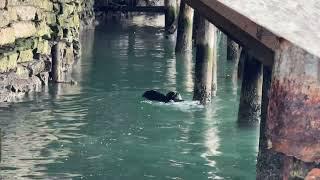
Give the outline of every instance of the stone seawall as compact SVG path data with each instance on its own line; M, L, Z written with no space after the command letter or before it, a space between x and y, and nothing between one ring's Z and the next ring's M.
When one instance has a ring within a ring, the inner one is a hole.
M93 6L93 0L0 0L0 102L12 101L18 96L23 95L31 91L38 91L50 81L57 82L66 82L70 81L70 73L72 69L72 65L80 56L80 43L79 41L80 27L92 26L94 17Z

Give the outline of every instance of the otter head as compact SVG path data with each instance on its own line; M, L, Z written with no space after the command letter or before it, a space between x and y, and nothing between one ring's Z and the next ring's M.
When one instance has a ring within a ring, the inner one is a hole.
M179 93L170 91L171 92L167 93L166 97L169 103L171 101L178 102L183 101L181 95Z

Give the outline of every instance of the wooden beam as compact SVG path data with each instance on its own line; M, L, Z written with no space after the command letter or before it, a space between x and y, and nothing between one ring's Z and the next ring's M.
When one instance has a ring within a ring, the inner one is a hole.
M138 6L134 7L122 6L105 6L101 7L97 7L96 6L95 11L116 11L133 12L146 12L161 13L165 13L165 9L166 10L164 6L151 6L153 7L147 6Z
M218 1L210 1L210 5L198 0L187 0L187 3L199 12L211 22L218 28L234 40L248 51L248 53L255 57L258 60L265 65L270 66L273 64L274 55L274 51L277 47L279 43L277 37L267 30L256 24L254 22L233 10L224 5Z

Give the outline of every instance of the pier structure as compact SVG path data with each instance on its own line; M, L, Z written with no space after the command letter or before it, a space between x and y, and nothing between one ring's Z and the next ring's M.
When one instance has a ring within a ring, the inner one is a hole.
M301 0L293 1L285 0L281 1L277 0L240 0L236 1L228 0L187 0L185 1L201 15L234 40L251 56L265 67L264 74L271 77L265 77L262 99L262 107L261 132L259 156L265 158L258 158L257 179L293 179L302 178L311 179L320 177L319 169L320 155L320 75L320 39L318 18L320 14L320 7L317 0L311 0L307 2ZM268 79L272 80L268 89Z

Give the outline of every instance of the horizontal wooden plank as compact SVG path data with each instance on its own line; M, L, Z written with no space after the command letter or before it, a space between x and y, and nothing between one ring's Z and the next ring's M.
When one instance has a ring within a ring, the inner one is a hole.
M190 5L197 10L220 29L234 39L240 44L249 49L254 56L260 59L263 63L270 64L268 58L270 58L270 54L269 49L273 52L277 50L282 40L285 40L297 46L318 57L320 57L320 30L320 22L318 19L320 16L320 1L316 0L297 0L293 1L287 0L211 0L187 0Z
M165 7L163 6L137 6L133 7L125 6L105 6L101 7L95 8L96 11L116 11L133 12L148 12L161 13L165 13Z

